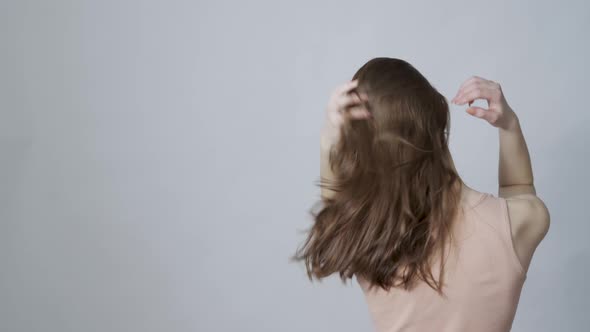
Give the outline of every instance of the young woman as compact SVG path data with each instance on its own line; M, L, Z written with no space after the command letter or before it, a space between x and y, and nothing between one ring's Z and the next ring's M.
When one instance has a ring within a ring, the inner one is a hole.
M466 185L457 173L448 146L450 121L448 102L413 66L403 60L388 58L374 58L362 66L350 81L337 88L331 95L321 136L321 210L312 213L315 221L304 244L292 258L304 262L310 280L323 278L337 272L344 281L355 276L365 296L376 331L453 331L503 332L510 331L528 268L535 250L548 231L550 216L545 204L536 194L530 159L518 118L507 102L498 83L474 76L464 82L452 100L457 105L468 104L467 113L499 129L499 196L478 191ZM475 99L485 99L489 105L487 109L471 106Z

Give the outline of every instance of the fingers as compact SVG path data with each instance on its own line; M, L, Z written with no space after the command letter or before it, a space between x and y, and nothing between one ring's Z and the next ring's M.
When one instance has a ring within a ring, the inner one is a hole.
M503 97L500 85L496 82L476 76L472 76L462 84L454 98L450 101L458 105L463 105L467 103L469 106L466 110L467 113L475 117L483 119L493 125L498 121L501 116L501 112L498 111L497 106ZM470 105L477 99L485 99L490 107L488 109Z
M337 88L336 87L335 94L339 95L347 93L358 86L358 79L357 79L346 82Z
M484 99L488 101L488 103L495 101L501 96L501 92L495 83L487 81L485 82L475 81L465 86L462 92L459 92L457 97L453 99L454 104L461 105L470 102L474 101L476 99Z
M469 107L466 111L467 113L479 118L483 118L486 116L486 112L490 112L480 107L472 106L474 107Z
M368 101L368 96L364 93L353 92L352 90L358 86L358 80L354 80L346 83L340 87L339 92L335 97L336 98L335 102L337 106L338 111L343 111L355 106L359 105L364 108L362 104Z
M358 79L357 79L346 82L335 89L332 96L331 107L329 107L329 111L335 114L339 113L348 117L357 118L366 118L372 116L364 104L368 101L368 96L364 93L360 93L356 91L352 91L358 86Z
M348 113L352 118L359 119L367 118L372 117L370 113L365 107L361 106L357 106L349 108Z
M358 94L354 93L350 94L342 94L338 96L336 102L339 111L340 110L341 111L349 107L360 104L366 102L366 98L361 98Z
M471 104L474 100L479 99L484 99L489 101L494 96L491 90L489 89L479 87L475 87L466 91L459 95L455 100L455 104L462 105L467 103Z
M364 99L368 99L367 95L363 93L359 93L358 91L353 91L354 89L358 87L358 79L356 79L347 82L338 87L334 92L334 95L338 97L338 96L345 95L359 95Z
M370 116L370 113L364 104L367 100L365 97L361 98L355 94L348 94L341 97L339 101L338 111L344 113L349 113L353 118L364 117Z
M458 92L457 93L453 99L457 97L459 94L459 93L463 91L465 86L474 82L479 81L486 80L478 76L471 76L471 77L463 82L459 88Z
M481 118L493 125L497 122L499 118L499 114L496 112L491 110L487 110L480 107L472 106L474 107L469 107L466 111L467 113L479 118Z
M498 87L499 88L498 84L490 80L488 80L478 76L473 76L463 82L456 94L450 102L456 103L458 98L463 95L468 91L472 90L477 87L484 89L485 88L494 88Z

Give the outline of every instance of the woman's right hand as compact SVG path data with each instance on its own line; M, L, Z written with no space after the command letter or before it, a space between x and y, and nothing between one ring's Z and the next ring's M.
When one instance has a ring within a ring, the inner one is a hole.
M472 76L462 84L457 93L451 102L461 106L467 103L470 107L465 111L476 117L484 119L493 126L504 129L509 129L513 127L518 119L516 115L507 102L502 91L499 83L476 76ZM488 109L470 105L477 99L483 99L487 101L488 105Z
M328 146L336 144L340 138L340 129L344 122L353 119L368 119L371 115L365 105L368 100L368 96L363 93L359 94L356 90L358 83L358 78L344 83L336 87L330 96L328 104L326 108L326 116L324 125L322 129L321 137L323 145Z

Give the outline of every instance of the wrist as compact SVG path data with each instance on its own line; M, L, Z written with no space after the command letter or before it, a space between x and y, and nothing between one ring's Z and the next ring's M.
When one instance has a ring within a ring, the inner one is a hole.
M324 147L330 147L338 142L340 133L337 129L327 125L325 125L322 129L320 134L320 138L321 144Z
M510 111L507 115L507 119L506 123L499 129L506 131L514 131L518 129L520 124L519 121L518 117L514 111Z
M338 142L338 141L335 136L330 136L323 134L320 137L320 145L322 149L328 150Z

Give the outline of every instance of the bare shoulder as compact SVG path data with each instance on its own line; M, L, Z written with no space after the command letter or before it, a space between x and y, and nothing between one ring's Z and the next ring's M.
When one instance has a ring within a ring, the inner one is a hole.
M530 193L514 195L505 197L515 249L524 266L528 268L534 252L549 230L550 222L550 214L548 209L544 202L536 194Z
M547 207L541 198L534 194L521 194L508 197L505 198L507 203L510 220L513 226L518 226L525 229L529 233L541 238L539 241L546 235L550 225L550 214Z

